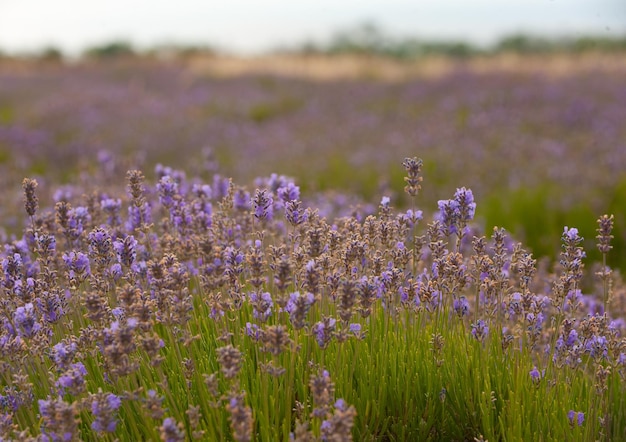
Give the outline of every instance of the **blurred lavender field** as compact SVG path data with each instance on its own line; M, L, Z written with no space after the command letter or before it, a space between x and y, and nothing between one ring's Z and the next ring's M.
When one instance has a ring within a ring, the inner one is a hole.
M369 203L380 201L381 195L393 195L395 205L404 205L399 157L418 155L424 159L424 174L430 185L421 195L423 207L432 207L461 184L472 188L480 202L477 216L487 229L496 224L508 228L540 255L555 255L563 225L578 225L583 235L592 242L598 213L615 213L617 251L624 245L626 186L626 69L585 64L585 68L554 72L549 69L507 69L472 69L460 65L437 76L417 75L392 81L366 77L316 80L247 72L239 76L226 77L192 69L182 63L134 61L105 64L7 66L0 68L0 173L4 189L1 212L6 230L21 228L13 212L21 199L18 184L23 176L36 176L46 189L84 177L84 189L96 170L108 184L121 183L127 168L136 167L149 172L159 163L185 170L208 179L215 171L245 183L274 172L293 175L307 199L317 191L338 189ZM347 212L359 199L337 199Z

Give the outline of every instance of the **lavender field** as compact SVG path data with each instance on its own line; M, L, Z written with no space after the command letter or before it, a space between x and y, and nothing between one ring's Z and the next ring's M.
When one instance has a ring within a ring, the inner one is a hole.
M238 441L451 440L625 440L626 288L620 274L626 266L626 70L593 65L571 70L477 70L461 65L438 76L422 75L393 80L369 77L313 79L264 74L222 77L181 64L134 60L107 64L48 65L0 65L0 239L3 243L0 315L0 440L234 440Z

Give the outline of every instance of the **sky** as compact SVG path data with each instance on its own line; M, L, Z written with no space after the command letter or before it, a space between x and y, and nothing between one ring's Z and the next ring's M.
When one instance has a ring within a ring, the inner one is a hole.
M206 45L244 55L252 55L280 47L296 46L305 41L325 42L337 31L352 29L363 23L372 23L391 36L446 40L461 40L480 45L488 45L505 35L522 32L546 36L580 36L589 35L619 37L626 35L626 0L290 0L23 0L0 0L0 50L7 52L29 52L52 46L71 54L77 54L87 47L122 39L141 49L167 43Z

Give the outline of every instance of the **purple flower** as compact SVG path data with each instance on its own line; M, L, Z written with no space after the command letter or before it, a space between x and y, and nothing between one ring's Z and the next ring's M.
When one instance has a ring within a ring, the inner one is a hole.
M56 249L56 240L54 236L47 234L35 233L34 238L38 248L42 253L53 254Z
M572 347L578 340L578 334L576 330L574 329L572 329L569 333L568 337L565 343L566 346L568 347Z
M585 350L589 353L592 358L606 358L608 354L608 342L605 336L598 336L594 335L589 339L585 342Z
M109 274L116 280L117 280L123 275L123 271L120 263L116 263L111 266L109 270Z
M198 198L207 199L211 199L212 197L212 190L210 185L206 184L194 184L192 187L192 193L196 195Z
M455 201L457 201L459 208L461 221L465 223L469 222L474 218L475 214L476 205L473 194L471 190L464 187L461 187L456 190L454 197Z
M142 224L150 224L152 220L151 208L150 204L147 202L140 207L133 205L129 206L128 211L128 219L126 225L126 229L131 232L136 229L140 228Z
M22 258L19 253L13 253L2 260L2 266L4 273L4 286L10 289L13 287L16 281L21 279L21 272L23 265Z
M87 208L82 206L80 206L69 210L68 215L68 233L74 238L78 238L82 233L84 229L84 225L91 221L91 217Z
M335 402L334 407L339 410L344 411L348 408L346 403L344 399L340 398Z
M271 296L269 292L264 292L260 294L254 292L250 294L250 300L253 306L253 315L255 319L259 319L264 322L272 313L273 301Z
M248 210L251 204L250 193L241 188L239 188L235 193L233 197L233 205L235 209L242 211Z
M311 329L319 346L322 348L326 347L332 338L335 329L336 321L334 318L327 318L322 321L316 323Z
M161 433L161 437L164 442L178 442L184 440L184 436L181 431L176 420L173 418L169 417L164 419L162 425L159 429ZM231 407L232 405L232 401L231 399Z
M286 305L285 306L285 311L289 313L291 323L293 324L296 329L300 329L305 326L306 318L308 312L315 301L315 298L313 294L309 292L302 294L296 291L291 293Z
M349 331L354 334L357 335L359 335L362 329L362 328L361 324L357 323L351 323L349 326Z
M563 237L568 239L569 241L576 242L580 239L578 229L576 228L568 228L566 225L564 228Z
M73 394L77 394L83 391L85 383L84 378L87 374L87 371L85 367L82 363L78 362L79 363L72 364L69 369L62 374L56 382L56 386L60 389L62 394L63 391L68 390Z
M307 214L306 210L303 210L301 206L302 205L301 201L297 200L291 200L286 203L285 208L285 215L290 224L296 226L302 224L307 218Z
M574 410L570 410L567 415L571 426L574 426L575 423L578 426L582 426L582 425L584 421L584 413L582 412L575 412Z
M39 331L41 328L34 315L34 310L33 303L28 303L23 306L17 308L13 315L13 320L19 336L29 338Z
M474 217L476 206L472 191L463 187L456 191L453 199L445 200L438 200L439 213L438 217L446 229L447 234L464 233L467 225Z
M543 377L543 373L538 370L536 366L534 366L532 370L530 370L529 374L533 383L538 383L541 379Z
M273 214L272 213L272 207L273 199L266 189L257 189L255 195L253 202L254 206L254 216L259 220L271 219Z
M104 198L100 204L102 209L108 216L107 220L107 224L111 226L117 226L121 224L120 212L121 210L121 199Z
M423 219L423 212L420 210L415 210L409 209L404 213L399 214L398 217L399 221L406 223L410 228L414 227L417 223L419 221Z
M459 317L462 317L468 315L470 306L468 301L465 296L461 296L460 298L454 299L453 304L453 308L456 313Z
M76 439L78 431L76 420L77 410L75 403L71 404L64 401L60 398L54 399L38 400L39 413L43 422L41 425L41 440L57 442L58 441L69 442Z
M119 262L124 265L130 267L134 262L136 258L137 250L137 242L133 235L128 235L123 240L119 239L113 243L113 248L117 255Z
M480 319L471 325L471 333L474 338L481 342L487 337L489 331L489 327L487 325L484 320Z
M170 175L164 175L159 181L156 186L159 196L159 200L161 204L165 207L169 208L173 204L174 198L178 193L178 184Z
M95 419L90 428L99 433L106 432L112 433L116 430L117 423L116 412L121 407L121 399L114 394L111 393L107 394L101 392L92 396L91 411Z
M258 325L247 322L245 331L246 335L250 337L256 342L258 342L262 335L262 331L260 327Z
M221 176L217 174L213 176L213 183L212 187L214 195L213 196L216 200L220 200L227 195L230 184L230 180Z
M291 201L298 200L300 196L300 188L292 182L288 182L285 186L278 188L277 193L278 197L285 203Z
M85 254L81 252L71 251L62 255L62 257L69 270L68 274L70 279L74 279L76 278L80 279L90 275L90 264L89 257Z
M438 203L439 215L439 219L442 223L446 230L447 234L453 234L458 232L457 225L458 224L459 210L458 202L452 199L448 200L439 200Z
M60 342L52 347L50 354L51 358L59 369L63 369L67 368L69 364L74 357L78 349L77 344L73 342L67 344Z

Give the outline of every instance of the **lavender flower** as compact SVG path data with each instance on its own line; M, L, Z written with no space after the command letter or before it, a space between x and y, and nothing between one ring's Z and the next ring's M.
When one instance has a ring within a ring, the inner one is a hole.
M37 248L37 252L43 257L51 256L55 253L56 249L56 240L54 236L49 234L41 233L36 232L34 237Z
M336 321L334 318L330 318L326 317L323 321L318 322L313 326L311 330L319 346L323 349L329 344L332 339L335 329Z
M273 214L272 211L272 207L273 199L266 189L257 189L255 195L253 202L254 206L254 215L256 219L261 220L272 219Z
M238 188L233 197L233 207L237 210L244 211L250 209L251 201L250 197L250 193L241 188Z
M359 339L364 337L364 333L362 332L362 328L361 324L357 323L351 323L348 328L349 332L353 334L355 337Z
M33 303L28 303L23 306L17 308L14 312L13 317L13 321L17 329L18 336L29 338L33 337L41 328L41 325L36 321Z
M223 198L227 195L230 184L230 180L221 176L217 174L213 176L213 185L212 183L213 196L217 201Z
M408 209L405 213L398 214L398 220L406 224L409 228L413 228L418 222L423 219L423 211L417 210Z
M98 433L108 432L109 433L115 432L117 424L116 412L121 407L121 399L113 393L103 393L100 389L99 393L91 395L91 411L95 419L91 424L91 428Z
M58 441L69 442L77 439L78 433L78 411L75 403L67 403L60 398L54 399L49 398L45 400L38 400L39 413L42 420L41 430L43 440L56 442Z
M167 175L161 178L158 183L156 187L159 195L159 200L162 205L167 208L171 207L174 201L174 197L178 194L178 184L171 176Z
M597 222L599 226L597 230L598 234L596 237L598 240L597 246L600 252L604 254L608 253L612 248L611 244L610 244L613 237L611 234L613 228L614 220L614 215L609 215L611 216L605 214L599 218Z
M489 328L485 321L480 319L471 325L471 333L474 338L481 342L488 336Z
M25 208L27 213L30 217L34 216L38 208L38 199L35 193L35 189L37 188L38 184L36 180L28 178L24 178L22 185L24 192L24 198Z
M65 370L73 359L78 350L78 345L74 342L65 343L63 342L59 342L53 346L50 352L50 356L53 361L59 370Z
M63 259L68 268L68 275L71 280L76 280L79 282L91 274L90 264L89 257L85 254L81 252L71 251L71 252L63 254Z
M421 183L423 179L421 175L421 171L423 164L423 160L416 157L412 158L405 158L402 164L407 172L407 177L404 178L404 180L407 184L404 189L405 192L411 196L416 196L421 188Z
M253 341L258 342L262 337L263 332L262 330L258 325L247 322L246 325L245 332L247 336L251 337Z
M254 423L252 415L251 408L244 403L244 394L231 394L226 408L230 415L229 418L234 440L238 442L249 442L252 437L253 425Z
M128 219L126 223L126 229L131 232L142 227L142 226L150 224L152 220L151 205L147 202L139 206L131 205L128 209Z
M194 184L192 187L192 193L201 199L206 199L210 200L212 197L213 193L210 185L206 184Z
M315 301L315 297L312 293L300 294L298 291L291 293L288 301L284 309L290 314L290 320L296 329L300 329L303 328L306 322L306 315Z
M295 200L291 200L286 202L285 209L285 215L288 221L291 225L296 226L302 224L307 218L307 212L301 208L301 201Z
M575 412L574 410L570 410L567 415L571 426L577 425L578 426L582 426L584 421L584 413L582 412Z
M438 201L439 215L439 219L442 223L448 235L457 234L461 236L465 234L465 230L468 223L474 218L476 206L472 191L463 187L456 191L453 199Z
M108 216L107 220L107 224L112 227L120 226L121 222L120 212L121 210L121 199L105 198L100 203L102 209Z
M536 366L534 366L532 370L530 370L529 374L533 383L538 384L542 377L543 377L541 372L538 370Z
M300 188L292 182L288 182L285 186L278 188L276 193L282 202L286 204L287 202L298 200L300 197Z
M119 239L113 243L113 248L117 255L120 264L130 267L135 261L137 253L137 241L133 235L127 235L123 240Z
M459 317L463 317L468 315L470 307L469 302L466 298L465 296L462 296L459 298L454 299L453 304L453 308L456 313Z
M255 292L250 294L250 301L253 306L253 314L254 318L264 321L270 316L272 312L273 302L272 298L269 292L264 292L259 294Z
M80 362L73 364L60 376L55 385L60 389L59 394L63 394L66 390L73 395L79 395L85 388L85 381L84 377L87 375L87 371L83 363Z
M80 207L73 208L68 211L67 228L67 233L70 238L75 239L80 237L84 230L84 226L88 224L91 221L91 217L86 207L78 206Z
M174 418L169 417L164 419L162 424L159 428L160 433L160 437L163 442L185 442L185 434L183 425L176 422Z
M458 202L460 214L460 219L464 226L473 219L475 215L476 204L474 200L473 192L469 189L464 188L466 187L461 187L456 190L454 197L454 199Z

